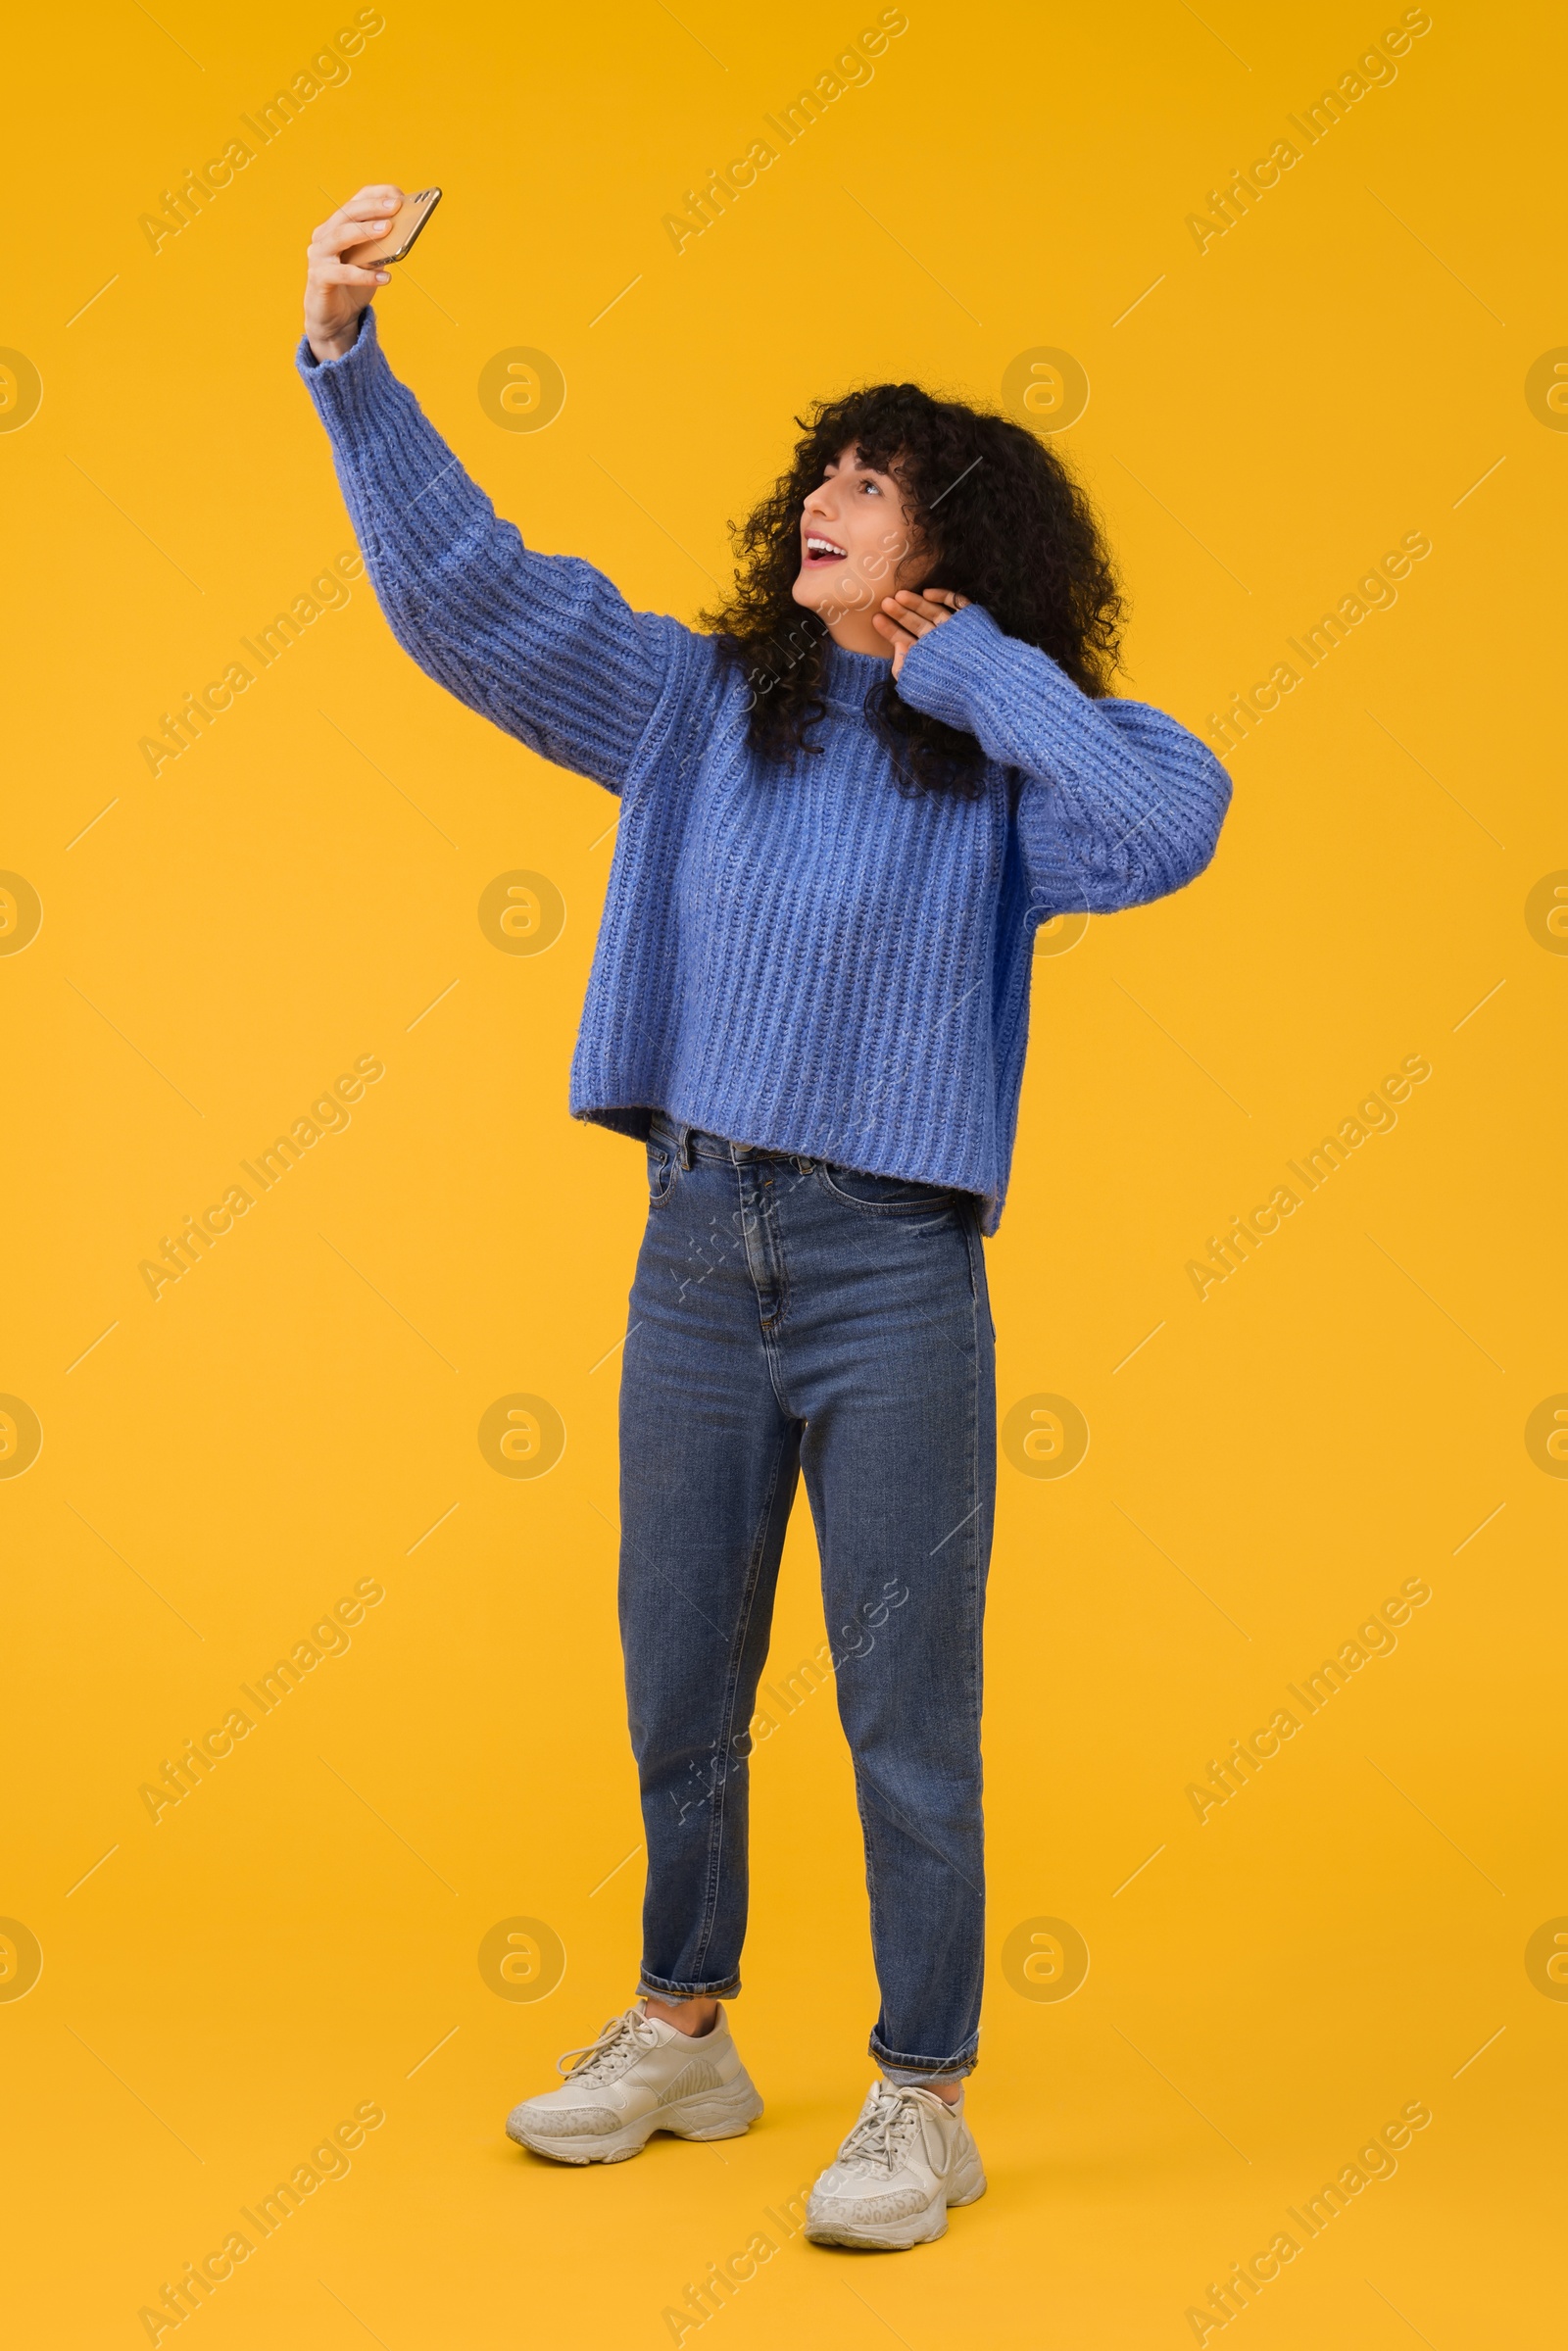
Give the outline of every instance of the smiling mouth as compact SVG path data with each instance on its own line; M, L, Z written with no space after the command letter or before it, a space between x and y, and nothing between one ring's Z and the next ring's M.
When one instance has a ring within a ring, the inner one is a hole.
M806 541L805 564L809 567L841 563L847 560L847 551L819 534L808 534Z

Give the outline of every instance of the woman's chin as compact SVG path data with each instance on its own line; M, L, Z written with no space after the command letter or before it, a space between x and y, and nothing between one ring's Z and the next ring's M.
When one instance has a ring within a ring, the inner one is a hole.
M793 601L818 613L830 624L836 619L870 608L873 600L865 583L846 566L816 574L803 568L792 588Z

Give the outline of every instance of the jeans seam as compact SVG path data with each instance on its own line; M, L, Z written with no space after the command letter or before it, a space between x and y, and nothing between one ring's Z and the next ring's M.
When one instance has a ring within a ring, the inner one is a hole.
M784 1249L782 1227L777 1211L777 1200L775 1197L768 1200L768 1251L770 1259L776 1266L778 1295L776 1310L771 1320L770 1337L784 1326L788 1317L791 1301L789 1270Z
M750 1547L747 1575L720 1718L719 1753L721 1774L712 1815L703 1917L693 1960L700 1966L705 1962L715 1925L723 1875L723 1855L730 1770L729 1762L735 1700L760 1581L763 1550L788 1443L787 1434L780 1438L759 1520ZM736 1770L749 1769L747 1758L736 1758Z
M781 1365L774 1340L787 1319L790 1298L789 1270L783 1248L781 1227L775 1215L769 1220L768 1210L760 1200L748 1207L745 1180L739 1163L734 1164L741 1222L741 1243L748 1274L759 1310L759 1325L772 1392L780 1409L791 1419L800 1417L793 1413L781 1390ZM761 1301L746 1221L748 1214L756 1219L758 1229L769 1235L772 1247L764 1241L760 1246L771 1269L776 1267L776 1306L772 1316L765 1318L760 1314Z
M977 1514L982 1507L982 1464L980 1458L980 1391L982 1376L979 1346L980 1283L984 1273L983 1253L980 1262L980 1277L976 1275L975 1252L983 1249L976 1221L971 1219L968 1237L972 1317L974 1334L972 1353L973 1377L970 1387L971 1414L971 1486ZM977 1747L982 1724L983 1631L980 1563L987 1529L976 1528L969 1550L974 1563L971 1582L971 1669L970 1695Z
M784 1323L790 1299L789 1268L784 1249L782 1223L775 1218L774 1228L779 1287L779 1307L770 1325L761 1329L771 1390L782 1412L793 1421L802 1417L793 1410L784 1392L784 1369L781 1351L777 1344L778 1335ZM815 1162L796 1163L796 1176L789 1188L792 1194L808 1182L812 1174L819 1171Z
M857 1809L860 1822L867 1892L868 1923L873 1952L879 1947L878 1930L879 1906L877 1884L873 1856L871 1830L862 1795L859 1771L858 1767L855 1775Z
M987 1557L990 1529L977 1524L969 1549L971 1561L971 1650L970 1694L977 1774L982 1782L980 1797L981 1809L980 1926L976 1943L975 2033L977 2036L980 2005L984 1989L985 1958L984 1930L986 1889L981 1744L983 1718L983 1560ZM976 1513L984 1508L984 1466L981 1460L981 1392L983 1377L979 1334L985 1267L978 1213L970 1218L968 1234L974 1342L972 1353L973 1376L970 1385L972 1443L971 1465ZM984 1307L989 1318L988 1296Z

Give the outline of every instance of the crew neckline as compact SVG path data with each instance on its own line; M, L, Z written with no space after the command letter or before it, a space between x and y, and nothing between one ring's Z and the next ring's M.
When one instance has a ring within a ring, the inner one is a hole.
M870 690L891 674L891 661L874 655L856 653L841 647L829 637L823 642L820 683L824 698L860 710Z

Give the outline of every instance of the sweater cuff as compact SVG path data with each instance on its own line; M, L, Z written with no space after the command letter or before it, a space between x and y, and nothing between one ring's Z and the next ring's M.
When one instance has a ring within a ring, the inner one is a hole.
M296 366L328 430L363 424L373 405L374 394L392 374L380 348L374 309L368 304L359 317L356 340L348 352L336 360L318 361L307 338L302 336L296 351Z
M970 603L948 621L933 626L905 657L897 686L901 698L924 713L960 730L980 734L982 720L997 711L1000 703L1019 690L1015 657L1025 654L1040 672L1029 680L1031 700L1082 699L1079 690L1052 659L1037 648L1006 636L984 607Z
M962 730L970 731L973 697L992 670L995 647L1002 641L1002 632L985 608L971 603L950 619L931 627L906 655L896 686L900 697L917 710Z

